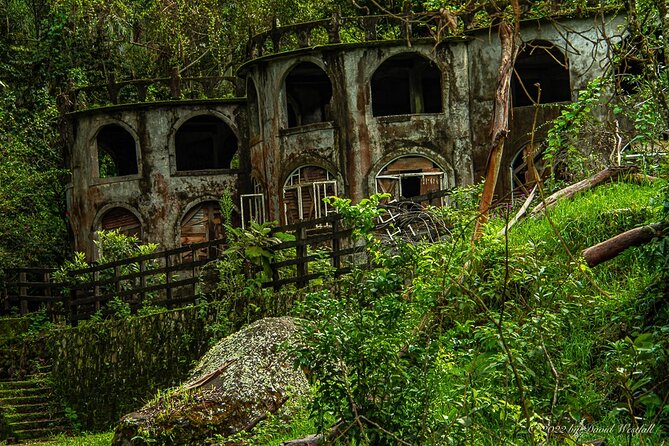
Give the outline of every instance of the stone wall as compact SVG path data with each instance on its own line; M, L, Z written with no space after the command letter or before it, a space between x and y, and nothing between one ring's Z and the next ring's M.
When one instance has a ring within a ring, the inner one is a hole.
M53 331L46 338L52 357L52 377L56 390L77 415L77 421L86 430L108 429L123 415L139 408L159 390L178 385L198 359L208 350L211 342L227 334L213 331L206 326L215 327L220 307L213 305L202 305L124 320L94 323Z

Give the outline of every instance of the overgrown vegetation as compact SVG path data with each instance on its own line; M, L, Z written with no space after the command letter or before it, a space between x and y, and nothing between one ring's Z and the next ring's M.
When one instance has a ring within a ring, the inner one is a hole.
M482 240L470 250L468 233L454 233L451 241L434 244L367 245L375 267L359 270L319 292L308 295L298 314L305 319L301 348L296 351L299 366L309 369L316 393L312 406L314 418L325 433L360 444L534 444L594 438L593 431L605 432L611 444L627 444L627 440L658 445L667 422L669 323L666 312L666 250L659 242L635 252L629 252L592 271L578 260L579 250L616 234L622 229L658 219L662 215L650 204L659 197L657 188L620 183L605 187L558 206L548 217L526 221L504 238L495 235L501 224L491 224Z
M153 243L143 243L135 236L122 234L117 230L108 231L100 230L97 234L96 246L98 253L98 262L102 264L149 255L157 251L158 245ZM92 266L86 261L84 253L76 252L73 259L66 261L54 274L54 280L66 286L66 291L77 283L90 282L93 278L92 273L82 273L78 272ZM99 321L106 317L127 318L132 314L133 310L131 303L119 296L116 296L92 316L92 320ZM151 276L144 283L138 278L119 281L113 284L103 285L99 288L102 293L119 293L153 285L164 281L164 275ZM114 275L125 276L139 273L142 267L139 262L121 264L117 269L102 271L97 280L111 279ZM140 314L147 314L153 311L163 310L153 303L158 296L158 292L142 293L143 297L141 301L133 303ZM143 265L144 271L158 269L160 265L156 259L144 261Z
M303 320L300 346L295 351L297 365L308 371L315 392L308 411L304 407L290 427L271 417L238 441L247 444L271 444L320 429L333 443L378 445L415 444L435 445L566 444L606 436L609 445L666 443L669 420L669 242L666 236L591 269L582 261L579 251L633 227L652 222L669 222L669 186L656 153L665 151L669 119L667 66L669 61L667 10L665 2L628 2L630 40L616 44L608 79L597 79L556 119L546 144L553 175L547 188L583 178L604 165L623 163L628 153L643 161L643 172L661 178L641 185L618 183L598 188L513 227L504 237L497 234L511 214L505 207L489 222L481 239L472 245L470 239L477 202L462 190L447 209L431 211L450 228L451 237L438 243L380 243L373 232L379 196L355 205L345 200L331 200L365 242L368 264L337 280L327 277L292 311ZM322 18L333 12L401 12L406 2L327 2L268 0L224 3L178 1L152 4L91 0L68 0L56 2L4 1L0 5L0 267L22 265L62 264L66 250L64 143L58 130L66 89L107 80L166 76L174 66L184 75L229 74L241 60L247 35L276 23ZM221 317L208 325L209 333L222 336L238 322L269 314L274 293L258 286L274 256L268 226L255 225L249 231L231 230L227 257L213 267L220 284L211 292L219 297L235 290L237 298L228 302L237 318ZM411 1L414 10L441 10L452 33L490 24L511 14L510 2ZM156 248L103 231L100 235L102 259L111 260L151 252ZM524 18L622 4L617 1L597 3L575 0L530 2ZM108 444L109 434L75 440L59 439L60 444ZM129 315L128 303L115 299L107 310L123 319ZM87 266L82 257L75 256L61 273ZM32 329L41 331L50 324L37 312ZM610 109L606 119L594 119L593 109ZM626 59L635 62L634 71L617 69ZM229 197L222 197L222 209L231 209ZM161 91L151 91L149 97L161 99Z

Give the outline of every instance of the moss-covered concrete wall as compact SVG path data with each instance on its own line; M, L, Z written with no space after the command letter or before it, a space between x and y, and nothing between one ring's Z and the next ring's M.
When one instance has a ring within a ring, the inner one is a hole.
M52 354L52 378L57 391L77 414L77 421L84 429L107 429L123 415L139 408L159 390L179 384L186 376L195 361L206 352L212 339L225 335L225 328L214 332L211 327L226 327L225 323L217 326L217 319L220 311L216 305L202 305L194 307L121 320L85 324L53 331L46 338Z
M39 338L36 326L41 325L34 314L32 317L0 319L0 380L21 380L29 376L40 372L46 361L47 354L44 343Z

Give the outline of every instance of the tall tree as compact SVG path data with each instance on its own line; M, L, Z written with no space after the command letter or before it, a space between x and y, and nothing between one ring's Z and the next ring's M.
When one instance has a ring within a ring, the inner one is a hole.
M490 150L487 163L484 187L479 207L479 217L476 223L473 235L474 240L480 238L483 227L487 220L490 207L492 203L500 168L505 143L508 132L511 90L511 82L515 61L519 50L520 34L520 24L521 12L518 0L511 0L513 11L513 23L509 23L508 19L503 18L499 25L499 32L501 55L496 89L493 106L493 112L490 136Z

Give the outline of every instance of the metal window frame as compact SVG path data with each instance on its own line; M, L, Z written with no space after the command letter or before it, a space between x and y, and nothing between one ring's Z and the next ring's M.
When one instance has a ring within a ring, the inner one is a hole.
M325 217L330 214L336 212L329 205L323 202L323 199L328 197L337 195L337 184L336 180L328 180L324 181L318 181L313 183L313 187L315 206L315 218ZM328 186L333 186L333 194L328 196ZM323 193L321 195L321 185Z
M439 182L439 190L443 189L446 181L446 173L442 171L438 172L419 172L405 173L391 174L377 175L375 179L375 192L379 194L379 188L378 179L389 179L398 181L398 191L399 197L402 197L402 184L401 180L404 178L413 177L419 177L438 176L440 181ZM440 198L441 203L443 206L443 198Z
M246 229L246 223L247 219L245 213L244 199L249 199L249 214L248 222L255 221L258 223L263 223L266 221L265 200L264 194L260 193L256 193L252 194L244 194L240 195L240 199L241 219L242 229ZM260 215L260 219L255 219L259 213Z

